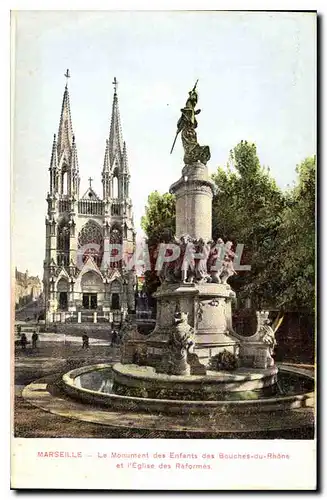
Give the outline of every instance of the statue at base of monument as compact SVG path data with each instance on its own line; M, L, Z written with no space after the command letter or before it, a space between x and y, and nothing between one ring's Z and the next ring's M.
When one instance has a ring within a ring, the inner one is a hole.
M147 355L146 347L144 344L144 337L138 331L137 326L130 318L126 318L126 320L120 332L121 341L120 346L120 362L123 364L127 364L131 363L138 364L145 364L145 360ZM139 363L140 358L143 362Z
M175 260L164 261L158 275L161 283L170 284L170 283L197 284L212 283L227 284L229 278L236 273L233 263L235 257L235 253L232 249L233 244L229 241L225 244L222 239L218 239L216 243L212 241L206 242L202 238L196 239L185 233L178 239L174 236L169 243L179 248L178 256ZM172 254L172 249L168 249L171 253L164 256L169 258Z
M193 349L195 342L193 328L188 323L188 313L177 313L175 315L174 322L165 354L164 354L162 362L155 370L159 373L165 373L171 375L177 375L184 376L190 374L190 366L188 362L188 353Z
M181 264L180 270L181 272L181 276L179 276L179 272L178 266L176 271L176 276L184 283L193 283L195 276L195 269L196 265L194 256L196 252L195 241L192 237L186 234L181 236L180 240L180 244L181 254L180 252ZM177 266L180 265L177 262Z
M235 253L232 248L233 245L231 241L226 242L226 245L221 238L218 238L217 242L209 242L211 245L208 258L208 271L210 274L212 283L217 283L226 284L229 278L235 274L236 274L233 263L236 254Z
M275 363L273 358L273 354L277 343L276 342L275 333L274 329L270 325L271 321L269 318L269 311L257 311L258 331L262 342L267 345L266 356L266 366L269 367L273 366Z
M197 252L200 258L196 260L195 272L197 283L204 283L212 281L207 269L208 260L210 253L211 249L210 242L206 243L201 237L197 242Z
M198 143L196 129L198 125L196 117L201 111L200 109L195 110L198 100L198 94L196 89L197 81L193 88L190 92L184 108L180 109L182 114L177 124L177 130L174 142L170 153L172 153L178 134L181 133L182 142L184 150L184 163L188 165L199 162L205 165L210 159L211 155L209 146L200 146Z

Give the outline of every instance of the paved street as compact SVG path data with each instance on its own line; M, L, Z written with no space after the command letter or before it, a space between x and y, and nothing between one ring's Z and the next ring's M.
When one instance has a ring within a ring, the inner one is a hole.
M48 332L44 333L39 333L38 347L41 349L47 344L49 348L49 344L55 344L59 343L64 345L63 346L67 345L82 346L82 337L81 333L72 333L67 335L60 333L55 333ZM101 345L106 346L110 345L111 339L111 334L106 332L105 331L104 335L100 335L100 338L89 338L90 345ZM31 330L23 329L29 342L31 342L33 331L37 327L32 327ZM106 338L101 338L103 336Z
M32 348L31 339L32 332L25 332L29 342L24 351L20 345L15 345L15 383L26 383L40 376L44 376L59 370L68 368L72 365L81 366L84 364L91 364L105 362L112 362L119 359L119 347L110 347L110 340L91 338L89 340L89 349L83 349L81 336L68 336L62 334L40 333L36 348Z
M41 334L37 349L33 349L29 344L24 352L19 345L15 350L15 371L13 375L15 402L14 416L15 436L20 437L53 437L57 435L64 437L120 437L121 433L114 429L107 428L97 425L59 417L32 406L23 399L21 395L23 387L32 381L54 373L63 373L83 365L119 361L119 348L113 348L109 346L109 341L105 342L100 339L90 339L90 349L82 349L81 339L77 337L69 337L65 339L63 335L53 334Z

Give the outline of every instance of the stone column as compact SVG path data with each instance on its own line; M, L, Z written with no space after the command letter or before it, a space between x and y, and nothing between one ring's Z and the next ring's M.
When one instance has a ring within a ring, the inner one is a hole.
M110 204L106 202L105 207L105 216L103 222L103 236L104 252L101 264L101 268L102 272L106 271L110 263L110 254L109 250L110 246L110 213L111 207L110 209Z
M69 259L69 265L72 261L76 266L77 260L77 248L76 227L75 222L76 221L72 220L69 223L70 231L69 238L70 238Z
M127 310L128 306L128 292L127 288L128 284L127 280L125 281L124 281L122 286L121 303L121 309L123 310Z
M136 307L135 300L135 293L134 286L136 281L136 277L134 272L133 271L129 274L128 279L128 306L131 311L135 311Z
M53 313L49 311L48 310L46 314L47 320L48 323L53 323Z
M170 187L170 193L175 194L176 198L176 237L180 238L183 234L187 234L196 239L202 238L206 241L212 240L212 219L211 215L212 207L212 200L214 192L214 183L209 178L208 171L206 166L198 162L192 165L186 165L182 171L182 177Z
M57 265L57 223L53 220L50 225L49 247L49 259L51 263L52 259Z
M110 286L106 279L106 281L104 283L104 298L102 308L103 314L105 318L109 318L110 305L109 296L109 288Z
M74 281L72 281L69 283L68 300L68 311L72 312L76 311L76 305L74 301Z
M57 309L57 303L56 292L54 289L54 284L52 281L50 284L49 297L48 306L48 310L50 313L54 313Z

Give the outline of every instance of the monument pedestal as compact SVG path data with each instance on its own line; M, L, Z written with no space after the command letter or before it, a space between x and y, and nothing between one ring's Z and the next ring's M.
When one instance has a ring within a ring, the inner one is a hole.
M202 266L202 275L196 272L192 280L192 265L186 270L184 278L170 281L169 277L165 276L165 280L155 295L157 302L157 315L155 331L147 338L149 365L156 367L166 352L174 325L176 312L187 314L187 322L193 329L195 340L194 352L202 364L206 365L211 357L226 349L237 356L239 341L232 334L232 319L231 302L235 295L228 283L212 283L210 273L205 262ZM202 241L208 243L212 238L212 220L211 216L213 195L215 190L214 183L210 180L207 167L199 161L184 166L181 178L170 187L170 192L176 196L176 240L187 237L192 241Z
M163 284L158 290L155 295L157 299L157 310L156 327L146 342L150 356L155 362L150 366L157 366L157 361L161 359L167 346L174 323L175 312L181 311L188 314L188 324L194 329L195 345L194 351L203 364L207 364L210 357L225 349L237 355L239 340L232 335L232 317L231 302L236 295L228 284L201 283L181 283L179 284Z
M209 178L208 170L206 166L199 162L189 165L185 165L182 171L182 177L170 187L170 192L176 196L176 237L179 238L183 235L187 234L195 238L202 238L207 241L211 240L212 236L212 219L211 215L213 194L215 189L214 184Z

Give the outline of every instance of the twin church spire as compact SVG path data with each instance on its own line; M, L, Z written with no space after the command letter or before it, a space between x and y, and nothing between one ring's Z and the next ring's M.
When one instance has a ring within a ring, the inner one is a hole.
M125 269L122 261L112 262L108 259L108 248L111 243L123 245L125 262L130 260L134 252L135 236L132 201L129 197L129 177L127 163L126 145L123 140L119 112L116 77L114 81L114 93L110 128L105 145L104 166L93 167L88 173L88 187L82 197L79 191L80 179L75 138L72 122L68 85L69 71L65 75L67 81L63 96L58 132L54 137L49 171L50 189L47 196L46 237L44 268L44 290L48 322L58 321L58 317L71 319L75 312L76 321L80 321L84 309L92 309L98 313L97 318L104 318L108 322L110 310L121 310L122 321L126 310L135 310L134 296L134 273ZM92 183L96 167L102 175L103 197L95 193ZM92 283L92 301L90 297L89 283Z
M126 146L125 140L123 141L119 108L117 90L118 82L115 77L113 82L114 88L114 92L112 108L109 138L106 142L105 156L104 161L103 174L106 172L114 172L115 169L122 173L128 173L128 168Z
M76 149L74 136L72 126L71 114L70 109L68 88L66 84L64 93L59 124L58 135L55 134L53 141L50 168L61 168L63 163L69 164L72 158L73 149Z
M123 140L122 134L117 91L118 82L115 77L113 82L114 88L114 92L110 126L109 138L106 140L104 160L102 173L103 195L104 199L116 197L119 192L119 197L128 197L128 180L129 176L126 144ZM63 195L62 188L60 191L60 183L54 181L61 177L64 173L69 172L68 179L68 183L72 184L74 178L78 179L78 183L68 186L67 194L75 194L79 196L77 185L79 182L79 173L77 151L72 123L68 86L69 70L64 74L67 80L64 92L59 123L58 134L54 136L50 165L50 170L58 170L57 174L51 177L50 192L59 191ZM114 194L114 178L119 186ZM58 174L60 170L61 176Z

